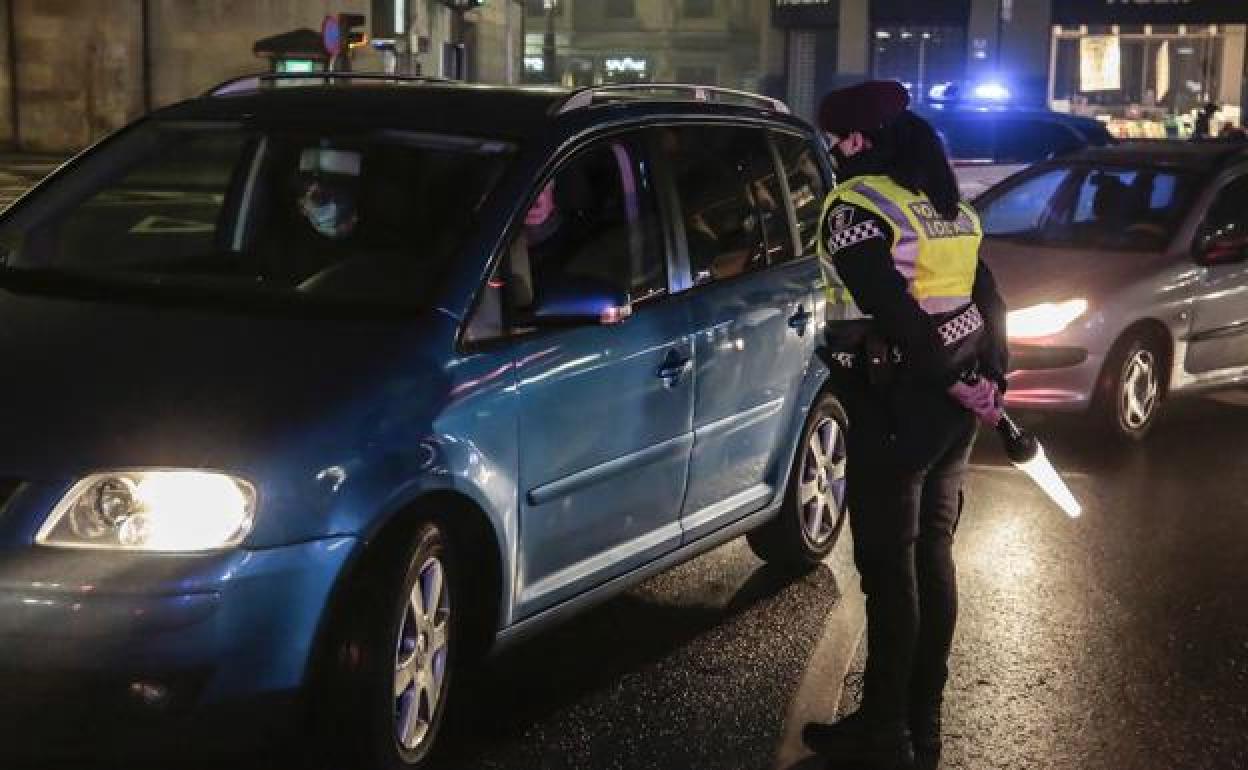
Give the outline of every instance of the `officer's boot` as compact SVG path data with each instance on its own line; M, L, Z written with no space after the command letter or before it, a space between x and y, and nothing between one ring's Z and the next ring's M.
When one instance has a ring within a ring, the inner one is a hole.
M916 755L921 759L938 759L942 750L941 727L941 704L931 705L917 705L911 708L909 723L909 727Z
M908 770L914 766L915 758L909 730L903 721L882 721L873 719L859 710L834 724L809 723L803 728L802 737L807 747L829 760L832 767L852 763L856 766L864 766L877 770Z

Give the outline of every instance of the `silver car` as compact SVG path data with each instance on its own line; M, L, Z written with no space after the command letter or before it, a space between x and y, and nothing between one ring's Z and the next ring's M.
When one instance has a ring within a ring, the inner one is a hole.
M1035 167L994 187L975 200L985 227L984 255L1011 310L1007 319L1012 357L1007 405L1021 409L1090 413L1101 427L1124 439L1141 439L1150 431L1165 398L1248 383L1248 146L1243 144L1166 142L1143 142L1089 149Z

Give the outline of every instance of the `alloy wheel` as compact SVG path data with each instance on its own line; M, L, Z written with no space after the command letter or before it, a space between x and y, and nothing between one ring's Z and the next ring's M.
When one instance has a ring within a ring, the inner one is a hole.
M1152 417L1158 403L1160 392L1160 381L1157 369L1157 359L1151 351L1146 349L1139 349L1130 357L1125 366L1119 397L1119 412L1124 426L1131 430L1138 430L1145 426Z
M825 543L835 532L844 508L846 480L846 453L844 433L839 423L831 417L823 417L811 431L803 457L798 493L798 510L801 517L803 532L812 544L817 547Z
M405 606L396 647L394 682L394 715L396 740L408 751L420 750L428 737L443 699L443 685L447 670L451 608L444 564L436 557L431 557L422 565Z

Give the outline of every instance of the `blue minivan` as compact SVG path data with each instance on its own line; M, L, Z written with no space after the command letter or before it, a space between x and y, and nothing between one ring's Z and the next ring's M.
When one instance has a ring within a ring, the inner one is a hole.
M608 87L579 91L475 87L428 80L347 76L246 78L138 121L67 164L0 217L0 678L0 704L10 733L57 733L37 751L91 744L153 725L143 745L213 726L212 744L268 723L310 720L347 767L425 767L458 669L485 654L745 532L760 558L796 567L818 563L834 545L845 517L845 419L813 350L826 322L815 238L831 170L814 130L768 98L693 86Z

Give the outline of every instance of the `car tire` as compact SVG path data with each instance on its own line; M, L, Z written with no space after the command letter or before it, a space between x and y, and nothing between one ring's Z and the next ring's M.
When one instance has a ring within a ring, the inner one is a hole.
M823 560L834 547L847 517L845 473L847 458L846 443L848 420L838 400L830 394L824 394L816 400L805 423L790 473L781 510L776 517L747 535L747 542L755 554L764 561L784 568L798 570L809 569Z
M1155 425L1165 394L1165 381L1168 358L1155 336L1137 334L1123 339L1115 346L1103 371L1091 414L1099 429L1111 438L1126 443L1142 441Z
M332 719L324 724L338 767L402 770L428 767L446 711L459 652L456 645L462 613L455 603L461 597L459 574L451 542L437 522L423 520L410 535L389 546L382 544L374 563L366 565L352 592L352 610L346 614L339 632L326 697Z

